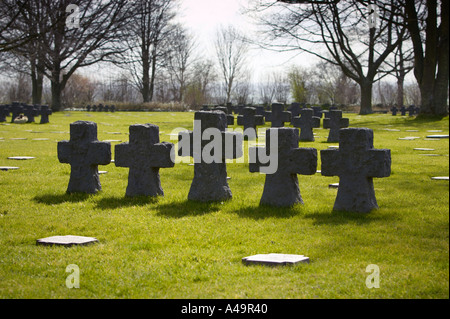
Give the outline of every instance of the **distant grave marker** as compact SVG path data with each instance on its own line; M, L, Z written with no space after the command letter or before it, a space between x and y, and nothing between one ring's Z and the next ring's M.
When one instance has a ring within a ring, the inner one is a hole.
M329 118L325 118L323 121L323 127L329 129L329 133L328 137L327 142L339 142L339 133L340 129L349 127L349 119L347 118L342 118L342 111L338 110L333 110L329 112Z
M284 127L284 123L292 121L291 120L291 113L287 111L284 111L284 104L274 103L272 105L272 110L270 111L265 112L265 121L267 122L271 122L271 127Z
M299 141L315 141L313 130L313 128L317 128L320 127L320 118L314 116L314 111L309 108L305 108L300 110L300 117L294 117L292 120L292 125L295 127L300 128L300 136Z

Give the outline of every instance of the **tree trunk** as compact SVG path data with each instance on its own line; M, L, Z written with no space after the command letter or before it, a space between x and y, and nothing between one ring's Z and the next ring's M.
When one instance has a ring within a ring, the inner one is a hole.
M404 79L405 75L403 74L402 74L397 77L397 107L400 108L403 106L404 106Z
M52 104L52 110L55 111L60 111L62 106L62 91L61 84L58 82L52 81L51 84Z
M447 101L449 84L449 14L448 16L449 8L449 1L441 1L441 16L440 37L438 56L438 70L434 90L434 99L435 97L434 108L435 114L439 116L445 116L449 114Z
M364 115L373 113L372 106L372 90L373 84L371 80L364 79L361 83L359 83L361 91L360 115Z

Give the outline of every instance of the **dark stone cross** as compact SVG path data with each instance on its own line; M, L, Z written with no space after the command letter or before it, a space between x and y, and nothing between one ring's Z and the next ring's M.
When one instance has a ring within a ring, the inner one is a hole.
M231 110L225 106L219 106L214 109L214 110L221 111L225 113L227 118L227 125L234 125L234 117Z
M255 114L258 115L263 115L264 117L265 113L264 106L257 106L255 107L256 111Z
M243 125L244 127L244 132L248 129L253 129L252 133L248 134L249 137L249 135L254 133L255 138L256 136L256 127L259 125L265 125L264 116L255 114L256 110L255 108L251 107L245 107L237 118L237 124L239 125Z
M97 110L98 112L102 112L104 107L103 104L99 104Z
M313 148L298 148L299 138L299 133L297 128L271 128L266 131L266 148L255 147L249 148L249 168L250 172L262 172L266 164L263 164L259 154L265 154L275 152L277 153L277 169L272 173L267 172L266 175L263 193L259 204L282 207L288 207L298 203L303 203L299 187L297 174L308 175L312 175L316 173L317 165L317 150ZM271 139L278 138L277 149L272 149Z
M301 111L303 108L303 106L299 103L294 101L288 109L291 113L291 124L293 124L294 120L294 118L299 116Z
M405 108L407 107L403 106L400 108L401 114L403 116L407 115L406 114L407 109Z
M321 107L319 106L313 106L310 108L312 108L314 112L314 116L321 118L323 117L323 111Z
M49 115L53 114L51 109L49 109L48 105L42 105L38 113L41 117L40 122L40 124L44 124L49 123Z
M97 123L86 121L77 121L70 124L70 141L60 141L57 146L58 158L61 163L69 163L71 166L71 172L67 192L72 193L78 192L83 193L95 193L101 190L101 186L98 171L98 165L108 165L111 161L111 146L109 142L100 142L97 138Z
M38 111L37 106L33 105L24 105L23 110L24 115L25 115L28 119L27 123L34 123L35 121L35 116L39 115L38 114Z
M395 116L397 115L398 109L395 105L391 108L392 115Z
M6 122L6 117L9 116L10 112L10 108L9 105L0 105L0 122Z
M87 105L86 110L88 112L92 111L91 110L91 105Z
M349 126L349 119L347 118L342 118L342 111L338 110L333 110L329 112L329 118L325 118L323 121L323 127L327 129L330 129L328 137L327 142L339 142L339 131L341 128L345 128Z
M409 115L410 116L414 116L415 112L415 105L411 105L407 108Z
M267 122L271 122L271 127L283 127L285 122L291 122L291 113L287 111L284 111L284 105L278 103L274 103L273 105L272 103L272 111L265 112L265 121Z
M18 117L22 112L23 114L23 106L18 102L12 102L12 105L10 109L12 115L11 122L12 123L13 123L15 118Z
M300 109L300 117L295 117L292 121L293 126L301 129L300 132L300 141L315 141L313 132L313 128L320 128L320 118L313 116L314 112L311 108Z
M126 196L153 196L164 195L161 185L159 172L160 168L169 168L174 167L174 162L171 157L174 148L174 144L166 142L160 142L159 133L159 126L150 124L138 124L129 126L130 139L128 142L115 145L115 165L118 167L129 167L128 184L126 191Z
M366 128L349 128L340 130L340 134L339 149L329 149L321 150L321 174L325 176L339 176L339 186L334 206L334 210L366 213L378 207L373 184L373 177L386 177L390 176L391 170L391 152L387 149L374 149L373 144L373 130Z
M221 111L199 111L195 113L194 122L194 128L192 132L180 132L179 137L178 150L179 156L192 156L194 159L194 177L188 195L189 200L204 202L209 202L226 200L232 198L232 193L227 182L226 159L235 159L243 156L242 150L243 146L243 134L234 132L225 132L226 126L226 115Z
M97 106L95 105L93 105L92 110L94 112L98 111L97 110Z

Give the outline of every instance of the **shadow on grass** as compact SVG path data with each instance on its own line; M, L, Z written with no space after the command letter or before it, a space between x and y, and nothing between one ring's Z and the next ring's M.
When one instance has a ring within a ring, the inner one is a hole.
M70 193L65 193L63 194L53 194L39 195L34 197L33 200L39 203L50 205L61 204L69 202L70 203L74 203L81 202L86 200L91 196L93 196L93 194L76 193L68 194Z
M106 210L117 209L117 208L137 206L145 206L145 205L157 203L160 197L141 196L137 196L133 197L122 196L124 197L114 197L104 198L100 199L97 203L96 208Z
M264 219L269 218L290 218L299 214L299 206L301 205L296 205L292 207L276 207L265 205L258 205L260 206L248 207L242 208L234 212L238 215L243 218L250 218L256 220Z
M221 203L219 202L206 203L187 200L181 202L162 204L154 208L157 210L157 215L173 218L180 218L188 216L200 216L217 211L221 210Z
M313 219L315 225L326 225L337 226L347 224L352 224L361 225L368 224L372 222L381 220L386 221L386 216L377 215L375 210L369 213L358 213L354 212L338 211L334 210L327 212L319 212L307 214L304 215L304 218Z

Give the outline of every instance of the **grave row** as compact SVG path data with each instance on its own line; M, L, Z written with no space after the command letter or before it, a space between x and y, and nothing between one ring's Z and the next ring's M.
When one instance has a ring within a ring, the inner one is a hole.
M399 111L402 116L405 116L408 111L408 115L411 116L418 115L420 111L420 107L413 105L411 105L408 107L403 106L399 108L398 107L394 105L391 109L391 112L393 116L396 116Z
M35 123L35 116L40 116L40 124L49 123L49 116L52 112L48 105L30 105L23 103L15 102L10 105L0 105L0 122L7 122L6 117L11 116L11 123Z
M97 105L87 105L86 107L86 111L89 112L115 112L116 108L115 105L107 105L99 104Z
M346 128L340 130L339 148L321 150L322 176L339 176L340 184L334 206L335 210L366 212L378 207L373 186L373 177L390 177L391 165L390 149L373 149L373 130L366 128ZM225 113L214 111L200 111L195 113L193 132L179 132L179 142L189 140L189 148L178 145L178 156L194 156L194 176L188 195L189 200L204 202L231 200L232 194L227 181L226 160L242 157L243 133L226 132L227 118ZM299 133L297 128L268 128L266 135L266 148L255 147L249 148L249 171L266 173L265 184L260 203L280 207L303 203L299 188L297 174L312 175L317 172L317 150L313 148L298 148ZM171 168L175 166L171 156L174 150L174 144L159 141L159 127L151 124L138 124L129 126L129 141L115 146L115 166L129 168L128 183L125 196L156 196L163 195L159 173L160 168ZM111 163L111 143L97 141L97 123L85 121L78 121L70 124L70 141L58 141L58 160L72 165L67 193L95 193L101 189L98 170L98 165L107 165ZM222 148L226 149L225 141L232 141L232 152L212 150L216 160L206 161L200 155L214 138L205 139L204 132L209 128L217 128L222 135ZM269 164L260 157L268 153L277 156L277 169L270 173L264 169ZM277 149L271 149L270 136L278 138ZM194 146L194 142L199 143L199 147Z
M323 111L320 107L304 108L300 103L293 103L287 112L284 109L284 105L280 104L272 104L272 111L264 111L264 107L244 107L239 106L237 110L237 125L243 126L245 130L250 128L256 131L257 127L265 124L265 122L270 122L272 127L284 127L285 123L289 123L295 127L300 129L300 141L314 141L313 128L320 128L320 122L323 115L325 116L323 120L323 128L330 129L327 142L339 142L339 129L349 127L349 119L342 118L342 111L332 107L329 111ZM227 125L234 125L233 107L229 104L227 107L223 106L216 107L212 110L219 110L227 113Z

